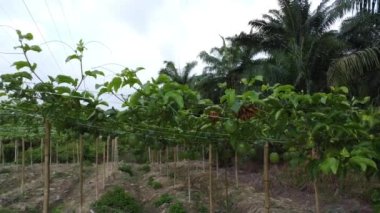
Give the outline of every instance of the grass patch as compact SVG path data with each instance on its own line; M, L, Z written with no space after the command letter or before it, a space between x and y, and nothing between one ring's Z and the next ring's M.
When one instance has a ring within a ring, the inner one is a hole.
M177 202L171 205L168 210L168 213L186 213L186 211L182 203L178 201Z
M172 202L174 200L174 196L171 195L167 193L163 194L159 197L159 198L154 201L154 205L157 207L158 207L166 203L168 203L168 204Z
M125 213L142 213L142 207L140 203L133 197L128 193L124 191L124 189L120 187L115 187L115 188L107 192L96 202L91 205L92 210L93 210L97 213L122 212Z
M131 176L133 176L132 166L131 168L131 166L127 164L124 164L120 166L119 169L119 170L128 174Z
M147 164L142 165L139 169L139 170L144 172L147 173L151 171L151 169L149 165Z
M159 182L155 180L154 179L153 177L149 177L148 184L148 185L154 189L158 189L162 188L162 184Z

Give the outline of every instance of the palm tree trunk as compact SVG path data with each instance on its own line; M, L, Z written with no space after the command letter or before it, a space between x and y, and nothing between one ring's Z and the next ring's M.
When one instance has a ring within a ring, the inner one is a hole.
M44 122L45 137L44 142L44 190L43 209L43 213L48 213L49 211L49 205L50 185L50 144L51 130L51 126L50 121L46 118L45 117Z
M220 178L219 177L219 164L218 153L218 149L216 149L216 154L215 159L216 157L215 161L216 159L216 179Z
M107 146L105 141L105 144L103 146L103 176L102 185L102 189L106 188L105 187L106 170L106 146ZM108 138L107 139L108 141Z
M204 145L202 145L202 162L203 174L205 171L205 154Z

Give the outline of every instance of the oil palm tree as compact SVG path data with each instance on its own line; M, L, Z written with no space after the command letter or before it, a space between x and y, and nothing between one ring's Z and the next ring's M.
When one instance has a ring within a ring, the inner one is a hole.
M255 74L255 69L253 68L259 64L259 60L251 60L258 52L251 48L247 48L238 44L230 39L221 38L223 43L221 47L215 47L210 50L210 52L202 51L199 55L200 59L206 64L202 75L198 77L198 81L196 83L196 87L204 96L218 102L218 99L223 92L217 84L226 83L226 88L232 88L238 90L242 90L241 79L244 77L248 77Z
M177 68L176 68L174 63L171 61L164 61L165 67L160 70L159 73L168 75L172 80L180 84L185 84L190 85L192 81L194 76L190 76L191 71L194 69L197 64L197 62L196 61L188 62L183 69Z
M342 22L339 38L345 41L348 45L341 57L333 61L328 72L328 80L330 85L344 85L349 87L352 95L361 96L371 96L376 104L380 104L380 13L357 13L356 15L347 19Z
M282 55L282 58L287 60L282 61L282 67L279 71L286 73L290 82L285 82L294 84L299 89L305 90L308 92L319 90L323 90L327 85L326 78L326 72L331 61L331 59L337 57L344 45L338 40L336 31L329 30L331 26L339 17L339 13L333 10L328 4L328 0L322 1L318 6L315 11L311 11L309 0L278 0L280 10L271 10L260 19L253 20L249 22L252 28L250 33L242 33L234 39L245 45L259 48L271 58L268 62L272 62L274 57Z

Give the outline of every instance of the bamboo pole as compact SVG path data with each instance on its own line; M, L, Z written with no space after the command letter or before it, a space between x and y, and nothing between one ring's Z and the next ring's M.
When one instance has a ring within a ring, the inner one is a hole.
M209 151L208 149L209 153L209 211L210 213L214 213L213 206L213 195L212 178L212 144L209 144Z
M268 213L270 212L270 201L269 186L270 182L269 184L269 145L267 141L264 146L264 197L264 202L265 212Z

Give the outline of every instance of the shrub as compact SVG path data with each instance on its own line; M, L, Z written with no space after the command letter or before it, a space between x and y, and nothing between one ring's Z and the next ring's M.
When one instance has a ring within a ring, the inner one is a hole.
M147 164L145 164L139 168L139 170L144 172L147 173L151 171L149 170L151 170L149 165Z
M162 188L162 184L159 182L155 180L154 179L153 177L149 177L148 184L150 186L154 189L157 189Z
M166 203L171 203L174 199L174 197L173 196L166 193L164 194L163 194L156 200L155 200L154 204L157 208L158 207Z
M119 187L115 187L115 188L107 192L96 202L91 205L91 207L95 212L100 213L118 212L133 213L138 213L142 212L142 206L138 203L136 199L134 198L129 194L125 192L123 188Z
M132 168L131 166L127 164L124 164L120 166L119 169L119 170L128 174L131 176L133 176Z
M186 213L186 211L181 202L176 202L176 203L170 206L168 210L168 213Z

